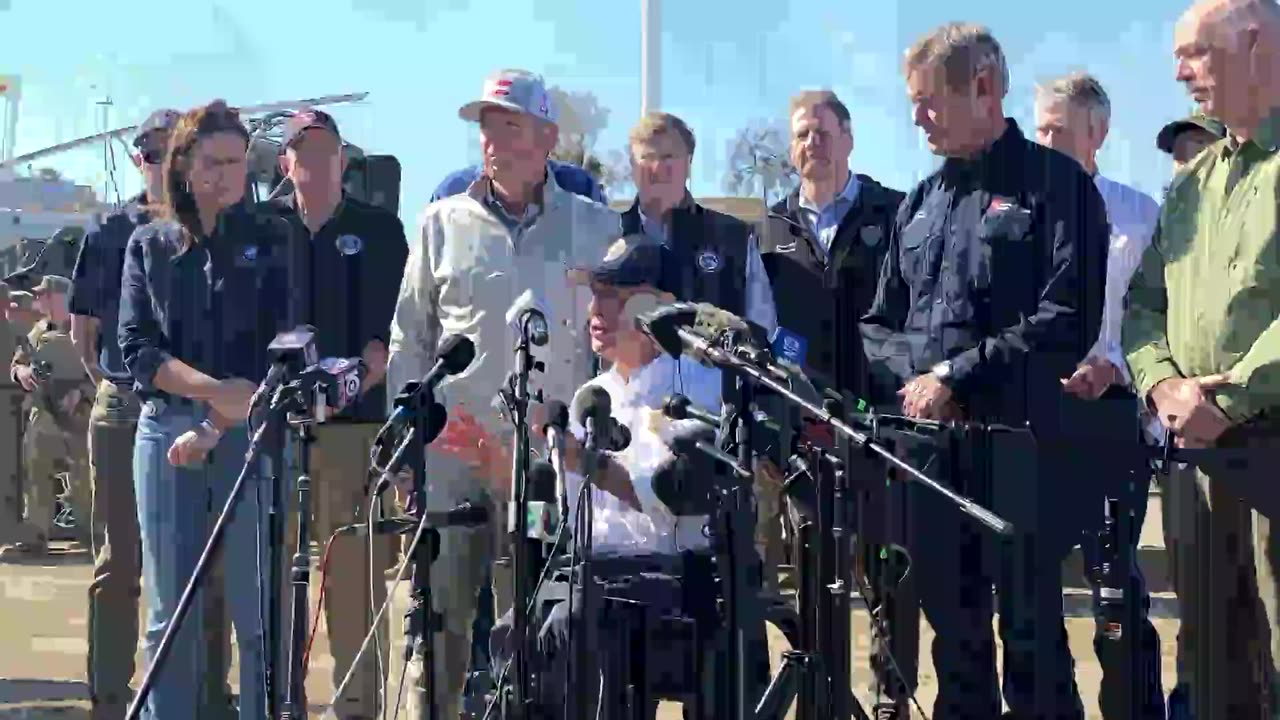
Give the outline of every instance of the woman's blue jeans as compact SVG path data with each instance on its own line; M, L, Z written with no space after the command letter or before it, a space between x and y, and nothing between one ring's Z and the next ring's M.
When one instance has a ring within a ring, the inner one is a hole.
M144 639L146 661L149 667L213 528L242 469L250 440L244 425L227 431L201 466L175 468L166 456L174 440L203 420L204 411L187 403L152 399L143 405L136 436L134 471L143 557L143 589L146 612ZM239 717L243 720L260 720L267 714L263 683L263 621L267 599L258 579L268 577L268 491L256 467L247 478L240 498L226 528L216 560L223 562L225 592L239 651ZM149 720L199 719L207 710L202 681L206 657L202 594L196 594L148 697L144 715Z

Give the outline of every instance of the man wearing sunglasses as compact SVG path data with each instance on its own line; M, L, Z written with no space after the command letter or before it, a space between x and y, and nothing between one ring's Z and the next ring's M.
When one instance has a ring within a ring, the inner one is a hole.
M139 127L133 142L133 160L143 177L144 191L116 211L105 216L100 225L85 237L73 273L73 290L70 298L71 334L86 371L97 388L89 427L90 479L92 490L91 523L95 561L94 579L89 588L88 675L93 720L117 720L124 717L131 695L129 684L135 670L140 594L140 541L133 479L133 449L140 404L133 390L133 380L125 368L116 336L122 271L127 243L134 230L152 221L147 208L160 200L164 185L163 164L169 135L180 116L174 109L155 110ZM204 631L218 638L211 642L203 717L231 717L230 691L225 682L230 654L219 592L206 593L209 621ZM207 588L222 588L221 582L213 582Z

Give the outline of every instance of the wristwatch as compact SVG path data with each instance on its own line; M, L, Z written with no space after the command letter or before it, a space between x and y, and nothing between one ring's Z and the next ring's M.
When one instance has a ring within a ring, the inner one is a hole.
M953 363L949 360L945 360L936 364L930 369L930 373L945 384L949 381L953 373Z

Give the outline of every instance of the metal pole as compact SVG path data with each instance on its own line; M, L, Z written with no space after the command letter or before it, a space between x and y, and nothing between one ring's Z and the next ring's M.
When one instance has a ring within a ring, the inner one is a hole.
M642 87L641 114L659 110L661 106L661 31L660 0L641 0L641 81Z

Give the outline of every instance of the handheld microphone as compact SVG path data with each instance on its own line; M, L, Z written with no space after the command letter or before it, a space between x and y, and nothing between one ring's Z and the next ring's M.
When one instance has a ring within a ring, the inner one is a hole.
M448 335L438 344L436 355L436 361L427 373L417 383L408 383L402 390L402 395L414 385L413 390L421 389L432 390L447 377L461 373L469 367L475 358L475 345L469 338L461 335ZM411 403L397 406L378 434L375 443L381 445L389 433L403 428L412 418L414 411ZM444 409L442 406L438 412L434 406L428 409L428 420L437 419ZM431 442L442 428L433 424L434 431L431 437L424 442Z
M564 466L565 440L569 422L569 409L563 401L553 400L547 404L547 422L541 427L547 443L550 462L555 473L555 495L562 517L568 513L568 499L565 484Z
M319 360L315 344L316 329L309 325L300 325L289 331L279 333L268 346L268 354L272 363L267 376L251 398L249 408L256 408L263 399L273 393L285 379L287 373L315 365Z
M599 450L620 452L630 445L631 437L629 429L619 424L612 418L611 397L607 391L598 386L590 385L580 388L572 400L572 416L588 431L586 444L589 450Z
M361 358L326 358L302 371L298 378L285 387L308 391L314 389L314 404L313 417L320 423L325 422L329 414L339 414L358 401L364 380L369 371Z
M514 301L505 314L505 320L515 331L523 337L527 330L529 342L533 345L540 347L545 345L549 338L549 326L545 302L531 289L527 289Z

